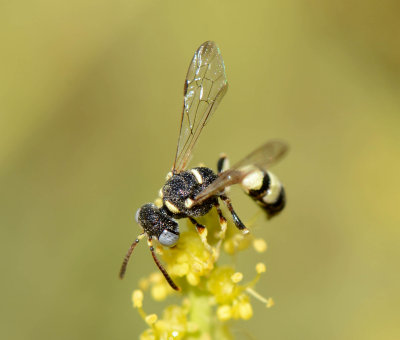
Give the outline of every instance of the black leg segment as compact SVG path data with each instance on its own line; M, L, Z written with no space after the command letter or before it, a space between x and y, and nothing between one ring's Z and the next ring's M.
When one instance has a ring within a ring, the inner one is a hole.
M246 234L250 232L237 215L233 208L230 200L227 196L223 195L220 196L220 197L224 202L229 210L232 216L234 222L237 228L242 231L243 234Z

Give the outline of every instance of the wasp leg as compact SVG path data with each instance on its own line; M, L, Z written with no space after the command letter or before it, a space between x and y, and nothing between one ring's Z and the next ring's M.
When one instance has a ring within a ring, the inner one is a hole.
M190 217L188 217L191 222L191 223L195 225L198 232L201 240L207 250L215 257L216 253L215 249L211 246L210 245L207 240L207 235L208 233L207 228L199 223L193 218L189 216Z
M139 235L134 242L133 242L124 258L119 274L119 278L122 280L125 274L128 262L133 251L136 246L139 242L145 235L145 233L143 233Z
M220 207L220 205L221 204L217 203L215 205L217 212L219 216L219 222L221 227L221 231L218 233L217 237L221 240L223 240L225 238L225 234L227 229L227 221L225 217L224 217Z
M217 234L217 238L219 238L219 240L216 246L216 258L218 258L220 253L220 248L224 239L225 239L225 236L227 228L227 221L225 217L224 217L219 204L218 201L215 205L217 212L219 216L219 222L221 227L221 231L218 233Z
M159 269L162 273L167 281L171 287L172 288L177 291L180 291L180 289L173 281L165 269L159 261L155 253L151 237L150 239L149 237L147 242L153 257L154 261Z
M243 235L244 234L250 233L248 229L243 223L237 215L233 208L230 200L227 196L223 195L220 196L220 197L224 202L229 210L232 216L234 222L237 228L242 231Z

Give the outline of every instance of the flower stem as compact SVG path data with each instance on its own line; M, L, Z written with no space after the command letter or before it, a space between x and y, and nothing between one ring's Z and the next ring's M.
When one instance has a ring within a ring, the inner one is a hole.
M188 296L190 303L189 320L195 323L199 328L197 337L195 336L187 338L191 340L198 339L209 339L234 340L227 326L216 318L213 308L210 295L204 293L193 287L189 292Z

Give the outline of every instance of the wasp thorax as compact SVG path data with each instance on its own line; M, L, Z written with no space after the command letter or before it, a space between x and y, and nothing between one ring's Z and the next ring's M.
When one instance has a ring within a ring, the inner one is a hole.
M162 245L170 247L174 246L179 240L179 228L177 222L175 221L162 210L161 211L158 207L151 203L149 203L144 205L137 211L136 216L137 223L143 228L145 233L150 237L156 237Z
M193 205L194 199L199 193L207 187L218 177L211 169L204 167L197 167L174 175L168 180L162 189L163 202L168 214L171 215L175 218L181 218L189 216L193 217L205 215L212 207L215 203L216 198L212 197L198 205Z

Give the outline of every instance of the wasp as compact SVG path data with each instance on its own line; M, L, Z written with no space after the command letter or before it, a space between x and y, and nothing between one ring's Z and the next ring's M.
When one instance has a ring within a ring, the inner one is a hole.
M179 240L180 234L177 219L188 218L196 228L204 245L208 248L206 227L197 222L196 218L206 214L215 207L219 216L221 229L226 229L226 220L222 213L219 202L222 201L228 209L237 228L244 234L248 233L248 229L237 215L227 194L227 188L235 184L240 184L245 192L265 210L268 218L276 215L284 208L286 199L284 189L278 178L267 169L284 155L288 148L284 142L277 140L272 140L265 143L241 160L230 167L227 157L223 155L219 158L216 172L206 167L198 167L187 169L193 150L204 127L208 122L227 91L228 84L225 72L225 66L219 49L213 41L207 41L197 49L191 61L184 84L184 100L180 123L179 137L172 169L167 176L166 182L160 191L163 206L159 207L152 203L145 204L136 212L136 221L143 230L131 245L123 261L119 274L120 278L124 276L129 259L134 249L141 239L146 237L148 245L155 263L173 289L180 290L157 258L153 244L153 240L157 240L163 247L174 247Z

